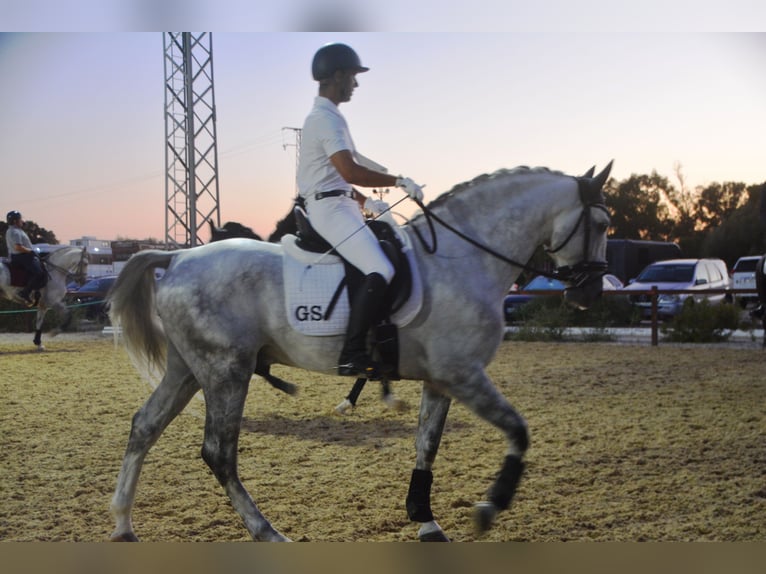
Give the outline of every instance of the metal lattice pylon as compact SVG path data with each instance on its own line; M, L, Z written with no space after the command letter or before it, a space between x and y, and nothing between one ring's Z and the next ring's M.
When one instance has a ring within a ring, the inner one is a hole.
M210 220L219 227L220 218L217 159L216 118L213 81L212 38L210 33L184 33L163 33L165 81L165 104L166 228L165 241L169 247L192 247L203 243L199 232Z

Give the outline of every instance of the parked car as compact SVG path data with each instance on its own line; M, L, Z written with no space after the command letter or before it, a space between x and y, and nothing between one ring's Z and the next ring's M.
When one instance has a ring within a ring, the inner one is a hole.
M709 293L711 290L731 289L731 282L725 263L719 259L673 259L650 264L641 272L637 278L624 287L623 291L649 291L654 285L660 290L697 290L699 294L680 294L670 293L658 295L658 316L662 319L670 319L680 312L686 299L691 296L698 302L706 298L712 305L732 301L731 293ZM651 296L647 294L632 294L628 293L630 302L641 310L643 319L651 316Z
M507 295L504 300L504 313L506 322L511 323L519 319L519 310L534 298L541 295L526 293L523 291L549 291L553 292L562 291L567 287L561 281L540 275L535 277L520 289L514 290ZM611 274L607 274L602 277L602 290L618 290L623 288L623 283L619 278Z
M105 306L105 299L108 292L117 278L117 275L108 275L91 279L78 288L68 290L65 300L69 305L82 305L85 309L85 318L92 320L99 320L105 322L107 318Z
M732 287L735 289L756 289L756 267L758 262L762 256L746 256L738 259L733 268L732 273ZM758 302L758 295L755 293L751 294L746 294L736 295L743 309L750 302Z

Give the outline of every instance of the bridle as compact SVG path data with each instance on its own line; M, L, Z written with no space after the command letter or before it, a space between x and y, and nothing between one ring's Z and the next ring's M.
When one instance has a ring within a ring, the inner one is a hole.
M579 229L580 225L584 223L583 246L583 260L572 266L562 266L557 268L554 273L555 278L568 283L574 288L580 288L591 282L601 278L606 272L609 265L605 262L592 261L587 258L590 251L591 235L592 209L599 209L608 214L607 208L603 201L600 193L593 201L587 197L592 194L589 180L577 179L580 198L583 207L579 217L573 229L560 245L555 248L545 248L546 254L552 254L558 252L568 244Z
M607 272L607 263L588 259L591 243L591 235L592 209L599 209L608 213L599 189L596 194L591 186L592 179L586 178L575 178L577 182L579 195L583 206L579 217L573 229L557 247L552 249L546 247L545 252L551 254L561 250L572 240L581 225L585 223L583 251L583 260L573 266L559 266L552 272L529 265L512 259L468 236L442 219L420 201L415 200L425 216L429 228L432 241L432 246L428 244L417 228L413 226L414 231L425 251L431 255L437 252L437 238L433 223L435 221L459 237L477 248L510 265L516 266L532 273L559 280L569 284L571 288L581 288L589 283L600 279Z

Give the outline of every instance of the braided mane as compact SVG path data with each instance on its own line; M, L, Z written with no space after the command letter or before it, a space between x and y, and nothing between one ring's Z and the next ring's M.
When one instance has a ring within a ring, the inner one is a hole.
M477 176L471 180L457 184L450 190L442 194L428 204L429 208L437 207L456 195L464 191L485 183L491 181L504 177L511 177L516 175L536 173L561 174L561 172L552 170L546 167L538 167L518 166L514 168L502 168L488 174L484 174ZM413 217L413 221L423 216L422 212Z

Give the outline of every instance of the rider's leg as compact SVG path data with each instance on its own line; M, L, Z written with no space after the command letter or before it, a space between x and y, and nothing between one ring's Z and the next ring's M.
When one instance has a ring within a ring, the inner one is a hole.
M18 294L20 298L27 302L28 305L34 305L35 302L30 298L30 292L36 288L38 274L41 270L38 263L35 255L30 253L14 254L11 260L25 269L28 277L26 284Z
M393 265L383 251L373 232L366 226L356 201L344 197L308 201L307 206L309 218L316 231L351 265L358 269L365 277L357 292L350 302L350 315L345 344L339 360L339 374L350 376L365 376L369 378L380 378L379 366L372 362L367 351L367 332L378 315L384 293L395 273Z
M379 273L372 273L364 278L350 306L350 314L344 346L339 359L338 374L344 376L364 376L368 378L379 378L382 373L379 365L369 357L367 346L367 337L369 330L379 313L380 308L387 285L386 280Z

